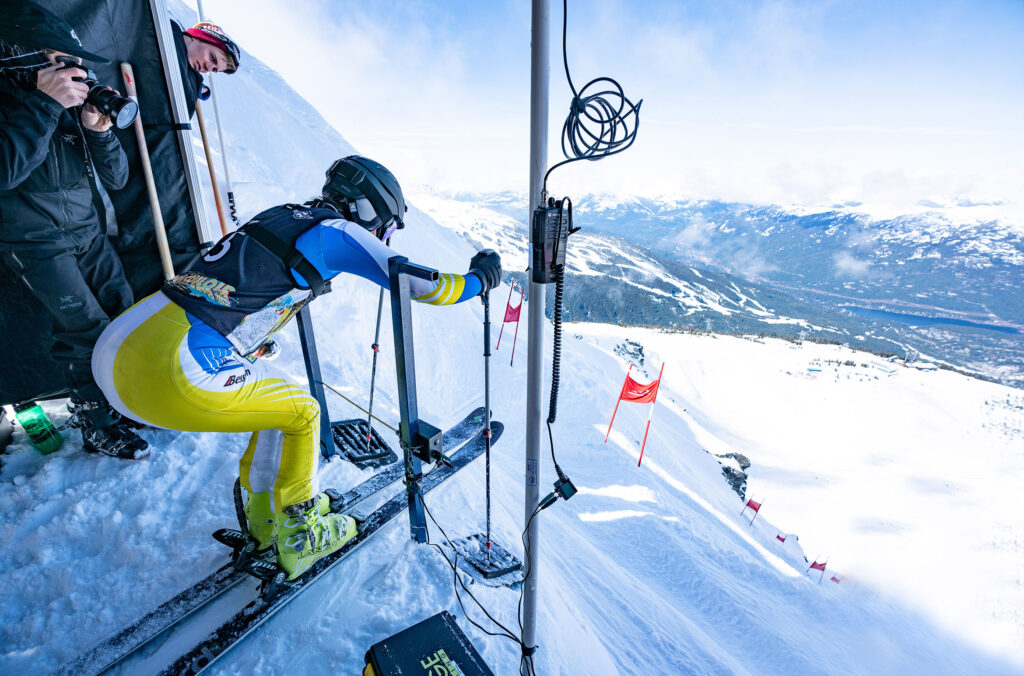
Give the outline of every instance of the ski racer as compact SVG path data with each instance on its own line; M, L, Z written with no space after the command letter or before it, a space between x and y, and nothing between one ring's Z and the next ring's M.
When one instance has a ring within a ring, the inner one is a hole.
M365 157L348 156L331 164L320 197L304 204L286 204L267 209L217 243L191 267L112 322L100 339L92 361L95 377L115 407L129 418L160 427L189 431L253 432L240 463L240 480L248 495L244 508L250 533L262 550L274 546L279 566L294 580L320 558L335 551L357 534L352 517L331 512L330 501L317 482L320 410L313 396L259 356L266 353L272 337L304 306L326 290L328 280L342 273L353 274L388 288L388 260L396 253L385 244L395 229L404 227L405 202L399 183L385 167ZM472 257L468 274L442 274L437 282L409 279L415 301L446 306L472 298L499 284L501 273L499 254L485 250Z
M19 3L5 2L0 7L0 258L53 319L52 360L64 365L71 398L72 424L81 428L84 449L130 460L148 456L147 445L107 402L92 376L91 360L94 343L111 319L133 303L133 292L94 203L94 190L123 188L130 174L125 154L111 128L112 120L86 101L89 86L79 80L87 75L84 69L56 64L58 55L108 63L107 59L85 51L70 25L28 0Z

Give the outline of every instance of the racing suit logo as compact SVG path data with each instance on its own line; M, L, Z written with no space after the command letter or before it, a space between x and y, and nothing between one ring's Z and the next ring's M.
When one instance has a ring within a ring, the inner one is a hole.
M196 272L188 272L177 276L170 281L173 286L194 296L206 299L212 303L226 307L232 307L231 293L235 292L235 287L215 279L207 277Z
M247 377L250 373L250 369L245 369L244 373L240 375L230 375L226 382L224 383L223 387L226 388L238 385L243 385Z

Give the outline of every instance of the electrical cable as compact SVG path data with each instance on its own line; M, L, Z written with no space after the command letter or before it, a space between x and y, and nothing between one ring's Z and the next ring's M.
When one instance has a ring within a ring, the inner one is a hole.
M325 387L360 411L370 414L367 410L357 403L343 394L337 389L325 382L323 382ZM397 434L399 431L397 426L391 424L375 415L373 415L372 418Z
M545 173L542 193L547 194L546 183L551 172L566 164L581 160L595 161L624 151L634 143L639 125L639 114L643 99L634 104L625 96L623 88L616 80L608 77L596 77L578 91L572 81L567 60L567 0L563 0L563 63L567 80L573 95L569 113L563 125L561 143L563 154L567 159L554 165ZM608 88L586 96L587 89L600 84Z
M555 275L555 295L553 307L553 336L551 384L548 416L546 420L549 438L549 444L553 465L561 481L568 481L557 461L554 448L552 425L556 420L557 414L557 404L560 381L560 367L562 347L562 319L564 303L564 282L565 268L564 264L559 266ZM556 243L561 242L562 236L562 227L566 228L569 236L579 229L574 229L572 223L572 201L566 196L559 204L559 209L566 209L566 219L559 218L558 232L555 238Z
M507 627L497 620L470 590L458 572L458 551L444 530L423 501L424 511L441 533L454 555L454 561L448 557L441 545L430 541L429 527L427 532L428 543L437 549L453 572L453 589L460 607L465 617L471 624L484 633L490 636L501 637L512 641L520 646L520 650L525 654L527 650L521 639L514 635ZM490 631L474 620L467 611L459 590L460 586L487 617L490 622L502 631L496 632ZM531 660L529 676L535 676Z
M527 668L526 674L530 675L535 674L535 669L533 663L533 653L534 647L528 647L520 640L523 651L520 668L520 676L525 676L523 672L523 666ZM530 558L529 530L535 517L543 510L539 504L534 510L527 522L526 526L521 536L524 547L524 560L529 562ZM527 565L527 570L519 590L519 598L517 606L517 618L521 636L524 632L522 617L522 611L524 596L524 591L532 571Z

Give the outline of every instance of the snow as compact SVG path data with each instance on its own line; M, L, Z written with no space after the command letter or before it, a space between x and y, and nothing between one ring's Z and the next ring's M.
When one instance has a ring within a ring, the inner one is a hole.
M567 325L554 452L580 493L540 514L538 674L696 673L787 674L1020 673L1024 666L1024 587L1020 575L1024 522L1015 503L1024 469L1024 394L947 371L900 369L892 378L878 372L867 356L842 347L575 324ZM75 431L57 454L41 457L19 429L0 470L0 529L5 577L0 589L0 673L51 671L223 564L227 554L209 533L234 522L230 491L247 435L142 431L153 447L151 458L133 463L84 453ZM214 673L359 673L368 646L444 608L452 612L496 674L516 673L520 647L472 627L453 592L452 573L435 549L411 543L402 516L220 662ZM244 213L313 194L328 161L351 148L283 84L247 58L247 69L222 81L244 93L220 106L236 112L229 142ZM459 306L414 308L420 415L443 428L483 402L481 305L471 302ZM366 397L378 290L361 279L341 278L312 308L325 381L361 401ZM495 540L514 552L522 552L526 358L512 365L498 352L492 362L492 408L506 427L492 458ZM481 221L472 244L413 207L394 248L443 271L463 271L474 249L497 233ZM478 460L428 497L430 511L453 538L483 529L484 464ZM646 359L636 378L653 379L664 359L665 373L642 465L636 466L648 406L623 404L606 445L602 439L627 366L614 349L628 338L642 345ZM748 491L765 504L751 526L715 455L741 453L750 459ZM375 409L385 420L398 420L392 340L386 329L382 334ZM516 628L516 591L471 585L474 594L503 625ZM322 473L322 485L346 489L370 474L334 461ZM281 367L304 382L298 338L291 327L282 334ZM356 411L329 392L332 419L352 417ZM120 673L143 674L159 670L157 658L124 666ZM824 583L805 572L811 561L829 558ZM260 133L268 110L283 122L276 137ZM542 489L555 481L544 439ZM58 402L43 405L58 425L67 418ZM802 376L816 358L823 371L813 380ZM487 625L482 613L464 598L471 617ZM199 635L195 628L165 645Z

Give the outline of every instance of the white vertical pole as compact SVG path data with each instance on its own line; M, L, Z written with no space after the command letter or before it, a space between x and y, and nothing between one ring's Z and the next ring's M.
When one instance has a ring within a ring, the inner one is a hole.
M526 427L525 450L525 514L529 547L526 558L527 576L524 585L523 627L522 642L529 648L536 646L536 611L539 576L539 529L537 519L530 520L539 502L542 378L542 365L544 354L543 329L545 325L545 285L533 282L531 277L530 285L531 303L529 307ZM547 165L548 103L549 77L549 34L550 0L532 0L531 57L530 198L526 224L532 233L532 210L542 204L542 184Z
M209 77L209 86L211 90L211 96L222 161L225 191L227 197L229 214L233 222L238 225L236 206L229 170L225 144L225 137L223 132L217 95L214 84L214 78L212 73ZM200 21L206 21L206 16L203 7L202 0L197 0L197 8Z

